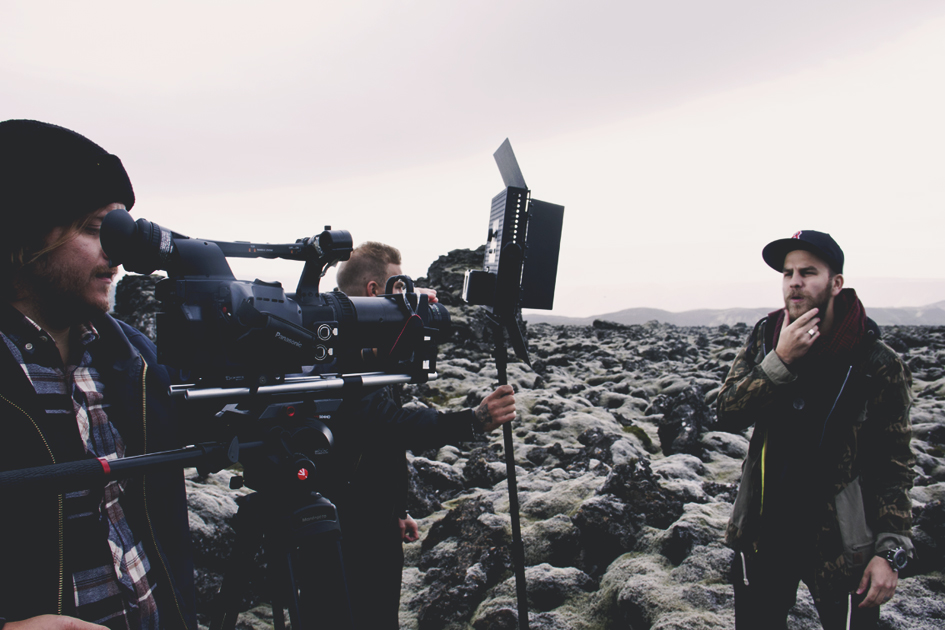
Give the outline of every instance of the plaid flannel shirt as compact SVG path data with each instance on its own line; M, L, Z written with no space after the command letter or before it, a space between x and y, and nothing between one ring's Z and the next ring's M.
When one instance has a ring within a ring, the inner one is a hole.
M70 492L64 495L66 568L72 577L76 617L116 629L156 629L160 627L154 592L156 581L149 576L150 566L142 543L131 530L119 502L128 481L111 481L103 488ZM24 315L22 327L0 333L3 342L17 360L42 401L48 417L76 423L84 449L89 456L111 460L123 457L125 445L117 429L108 419L104 386L93 364L93 356L99 335L91 324L81 326L78 334L83 351L77 365L63 366L58 348L49 334Z

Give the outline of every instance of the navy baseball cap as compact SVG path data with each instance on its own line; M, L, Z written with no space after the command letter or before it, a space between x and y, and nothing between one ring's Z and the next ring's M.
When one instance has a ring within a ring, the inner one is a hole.
M777 240L770 243L763 249L762 255L765 262L776 271L782 272L784 260L789 252L797 250L805 250L813 253L825 261L834 273L843 274L844 255L841 249L834 239L827 233L810 230L804 230L795 233L791 238Z

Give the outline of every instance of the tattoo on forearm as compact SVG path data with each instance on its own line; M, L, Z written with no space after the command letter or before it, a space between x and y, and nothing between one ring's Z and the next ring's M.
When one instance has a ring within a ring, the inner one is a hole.
M491 422L492 418L487 405L482 403L476 410L475 415L479 423L481 428L484 429Z

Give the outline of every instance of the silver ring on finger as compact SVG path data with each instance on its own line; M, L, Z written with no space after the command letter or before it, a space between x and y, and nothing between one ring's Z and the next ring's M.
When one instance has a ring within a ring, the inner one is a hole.
M810 336L811 337L813 338L814 337L816 333L815 329L811 328L813 329L811 329L807 331Z

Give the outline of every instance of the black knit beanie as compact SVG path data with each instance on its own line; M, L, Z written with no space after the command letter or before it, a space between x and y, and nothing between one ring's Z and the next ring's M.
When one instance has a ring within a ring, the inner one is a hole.
M122 203L130 210L135 200L132 185L119 158L78 133L52 124L29 120L7 120L0 123L0 214L5 225L4 231L12 236L23 231L34 233L38 227L43 233L54 227L66 225L91 212L112 203Z

